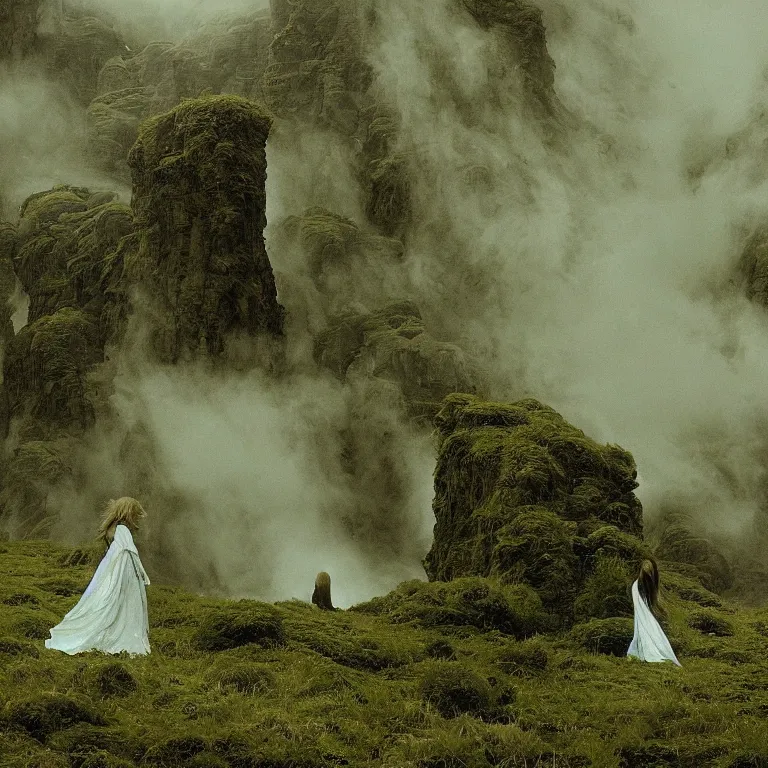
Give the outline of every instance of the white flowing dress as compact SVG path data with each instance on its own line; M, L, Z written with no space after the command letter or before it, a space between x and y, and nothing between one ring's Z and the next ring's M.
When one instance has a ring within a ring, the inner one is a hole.
M681 666L663 630L654 616L644 598L640 595L638 587L637 579L632 586L632 595L634 607L634 635L626 656L635 657L643 661L652 662L671 661L677 665Z
M56 649L72 655L89 650L98 650L112 655L126 650L130 655L150 653L146 591L145 586L150 582L141 562L130 531L126 526L121 524L116 527L113 540L80 600L50 632L51 637L44 642L48 649Z

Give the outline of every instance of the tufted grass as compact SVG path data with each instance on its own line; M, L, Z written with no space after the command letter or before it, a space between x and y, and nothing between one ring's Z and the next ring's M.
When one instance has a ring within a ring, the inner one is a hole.
M478 623L476 606L459 600L455 589L429 589L432 600L446 599L445 622L436 611L427 622L414 600L428 594L412 583L374 602L375 609L325 613L304 602L221 601L154 584L148 590L152 652L148 657L106 656L95 652L72 657L46 649L34 629L55 624L77 600L95 568L92 560L71 556L75 550L46 541L0 542L0 752L4 768L174 767L225 768L347 766L600 766L607 768L650 765L715 766L762 765L768 758L768 611L727 604L701 606L708 594L681 576L670 574L666 597L669 636L684 666L646 664L587 649L605 620L593 619L566 632L518 640L490 624ZM251 637L238 635L237 645L216 641L212 652L199 638L241 632L244 626L262 628ZM732 635L709 634L709 630L726 622Z

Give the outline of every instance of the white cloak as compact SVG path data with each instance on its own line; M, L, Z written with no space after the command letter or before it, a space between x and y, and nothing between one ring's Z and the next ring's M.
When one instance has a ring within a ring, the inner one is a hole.
M151 583L142 565L129 528L121 524L116 527L113 540L81 598L58 625L50 630L51 637L44 642L47 648L60 650L71 655L90 650L97 650L112 654L126 651L131 654L147 654L151 651L148 639L148 617L145 585Z
M634 635L626 656L635 657L647 662L673 661L676 665L681 666L672 649L667 637L643 597L639 594L638 583L637 579L632 586L632 595L634 607Z

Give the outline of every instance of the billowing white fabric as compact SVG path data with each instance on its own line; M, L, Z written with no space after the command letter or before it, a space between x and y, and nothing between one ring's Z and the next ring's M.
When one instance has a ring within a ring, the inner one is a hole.
M58 625L50 630L51 637L44 642L47 648L60 650L71 655L90 650L97 650L112 654L126 651L132 654L147 654L151 651L148 639L148 617L145 585L150 582L141 562L129 529L124 525L117 525L114 538L81 598Z
M637 579L632 586L632 595L634 607L634 636L626 656L636 657L641 660L650 662L673 661L676 665L681 666L672 649L667 637L644 599L639 592Z

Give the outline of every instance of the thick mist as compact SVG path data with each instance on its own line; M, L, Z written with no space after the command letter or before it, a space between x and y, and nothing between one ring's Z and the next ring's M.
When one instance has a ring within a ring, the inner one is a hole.
M665 501L680 505L710 526L735 531L751 521L762 501L766 463L765 424L768 409L763 392L768 356L768 329L763 311L746 301L732 281L740 247L739 226L766 212L764 180L746 184L744 170L760 158L742 158L738 166L723 164L693 180L689 165L718 159L729 134L742 128L760 111L768 12L756 3L544 3L549 52L557 64L555 87L560 102L581 125L562 147L544 136L534 121L521 119L515 81L499 84L490 101L485 73L498 54L492 34L484 33L440 3L423 7L403 1L378 5L387 26L372 58L382 83L403 116L404 146L426 160L428 184L419 191L418 270L425 296L438 296L431 309L474 348L485 349L495 381L494 397L529 395L548 403L599 441L617 442L632 451L640 469L639 495L650 518ZM465 183L467 165L482 166L491 188L474 189ZM437 57L451 75L427 87ZM440 289L466 300L447 315ZM440 216L449 224L439 235L431 222ZM429 56L414 42L429 40ZM456 254L447 268L444 253Z
M15 220L21 203L31 194L59 184L87 186L94 191L109 189L119 192L125 203L130 199L130 191L95 169L87 156L85 114L60 85L47 79L42 70L34 61L25 66L8 69L0 65L0 151L3 161L0 171L0 215L3 219Z

